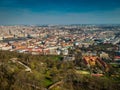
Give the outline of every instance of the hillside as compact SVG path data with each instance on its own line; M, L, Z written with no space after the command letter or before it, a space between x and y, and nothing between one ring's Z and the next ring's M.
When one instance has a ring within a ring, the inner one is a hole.
M105 76L101 77L94 77L88 74L89 75L83 75L79 73L76 73L76 71L74 62L67 62L62 60L62 56L48 55L47 56L41 55L34 55L18 53L14 52L4 51L0 51L0 90L119 90L120 86L120 76L114 77Z

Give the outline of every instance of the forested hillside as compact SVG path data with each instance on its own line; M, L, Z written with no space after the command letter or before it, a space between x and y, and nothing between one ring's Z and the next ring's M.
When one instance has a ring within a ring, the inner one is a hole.
M114 78L114 77L105 76L101 77L93 77L90 75L82 75L78 73L76 73L75 67L75 63L73 62L69 62L63 61L62 56L46 55L48 56L41 55L37 55L23 54L14 52L4 51L0 51L0 90L119 90L120 86L120 76Z

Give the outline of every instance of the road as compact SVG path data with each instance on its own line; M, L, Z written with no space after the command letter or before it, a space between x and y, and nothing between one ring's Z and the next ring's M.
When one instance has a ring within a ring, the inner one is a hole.
M13 59L9 59L14 63L18 63L26 68L25 71L28 72L32 72L31 68L26 65L23 63L19 61L18 62L18 58L11 58Z

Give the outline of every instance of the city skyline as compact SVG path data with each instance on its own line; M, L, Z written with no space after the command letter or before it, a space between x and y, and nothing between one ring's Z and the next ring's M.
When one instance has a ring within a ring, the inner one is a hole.
M1 0L0 3L0 25L15 24L54 24L120 24L120 1L118 0L98 0L100 1L94 0Z

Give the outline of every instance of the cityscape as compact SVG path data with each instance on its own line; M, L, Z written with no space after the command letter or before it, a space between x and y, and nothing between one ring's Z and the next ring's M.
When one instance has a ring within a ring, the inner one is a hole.
M71 65L70 63L74 64L73 65L72 68L74 72L75 73L81 75L86 75L94 77L106 77L106 74L113 78L119 78L120 68L120 26L119 24L115 25L97 25L77 24L75 25L54 25L30 26L26 25L4 26L0 26L0 42L1 58L3 58L2 52L5 51L4 54L7 50L8 51L12 54L13 52L18 53L15 58L13 54L13 56L8 60L12 63L18 63L22 66L26 68L24 71L30 73L35 71L32 70L36 70L34 66L29 65L28 62L31 63L35 61L33 60L34 61L29 60L29 56L27 58L23 57L21 59L20 55L28 55L32 55L36 57L40 56L39 59L41 56L45 56L44 59L49 56L56 57L58 61L58 63L67 63ZM57 84L53 84L53 87L51 84L48 89L55 88L62 88ZM47 61L42 61L42 65L43 64L47 63ZM36 88L37 86L33 87ZM50 68L49 65L48 68ZM37 64L32 64L35 65ZM60 82L55 82L58 83Z
M44 0L46 1L38 0L1 0L0 3L0 90L119 90L120 86L120 0L108 0L104 1L102 0L95 1L97 0Z

